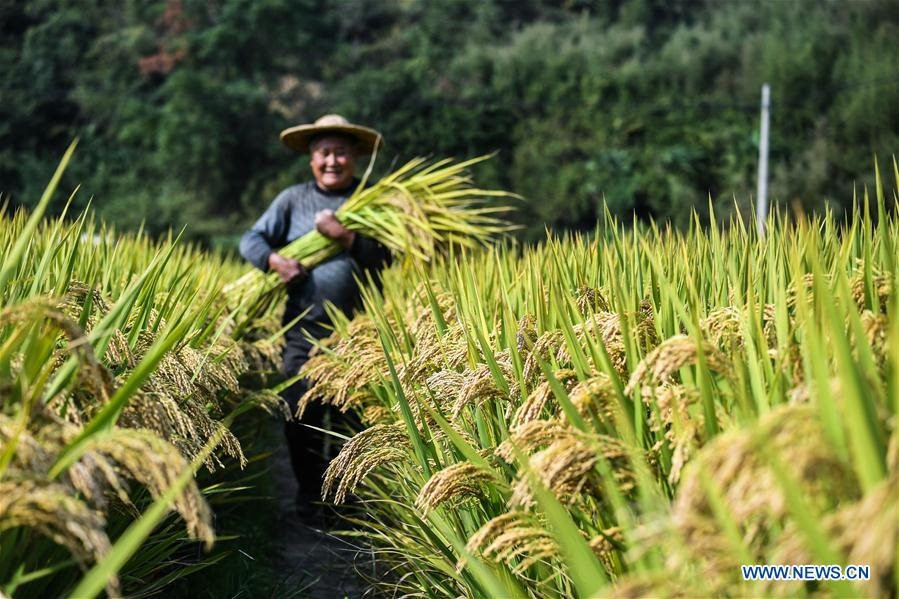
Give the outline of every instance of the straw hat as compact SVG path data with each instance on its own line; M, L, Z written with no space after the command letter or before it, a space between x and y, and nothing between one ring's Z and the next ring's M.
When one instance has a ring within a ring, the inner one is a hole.
M288 147L300 153L305 153L309 151L309 142L312 137L326 133L337 133L351 136L359 140L360 154L371 154L377 144L384 142L380 133L372 129L351 123L343 116L335 114L329 114L319 118L312 124L297 125L283 130L280 135L281 141Z

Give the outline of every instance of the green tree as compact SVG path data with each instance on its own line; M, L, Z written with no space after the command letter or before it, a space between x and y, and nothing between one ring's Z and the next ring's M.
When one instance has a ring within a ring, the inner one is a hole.
M383 130L388 142L378 163L379 172L414 155L465 157L497 152L476 174L481 184L508 188L527 197L517 217L530 238L541 236L544 227L591 229L604 201L619 214L686 223L692 207L703 214L709 195L723 214L735 208L750 213L755 185L759 88L768 81L773 93L771 187L773 200L807 211L848 202L853 184L870 183L872 156L892 156L899 141L899 48L893 42L899 32L895 0L732 3L652 0L456 0L452 2L359 0L247 0L67 1L32 0L0 5L0 188L15 202L33 202L62 150L76 134L83 140L66 184L83 183L82 203L92 196L104 216L123 226L144 225L159 232L188 223L188 234L209 240L243 229L283 186L309 176L303 159L278 146L280 129L334 111Z

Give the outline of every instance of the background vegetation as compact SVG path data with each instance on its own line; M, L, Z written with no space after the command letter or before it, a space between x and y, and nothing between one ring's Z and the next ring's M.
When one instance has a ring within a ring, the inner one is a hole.
M96 196L101 216L123 228L145 224L152 233L188 223L190 235L215 244L242 230L283 186L308 175L306 165L276 143L279 129L333 110L383 130L389 144L378 165L382 171L417 154L465 157L498 150L500 156L478 173L481 186L502 186L529 198L520 214L526 238L541 235L544 227L589 230L595 223L604 196L613 212L685 223L691 205L704 212L710 193L723 217L737 204L748 210L754 188L759 89L764 80L772 84L772 193L775 200L805 210L849 204L853 183L868 182L873 155L890 156L899 142L899 15L895 1L675 2L660 0L456 0L452 2L361 0L177 0L105 2L34 0L0 4L0 189L15 203L33 204L64 148L76 134L85 142L63 186L85 185L76 204Z

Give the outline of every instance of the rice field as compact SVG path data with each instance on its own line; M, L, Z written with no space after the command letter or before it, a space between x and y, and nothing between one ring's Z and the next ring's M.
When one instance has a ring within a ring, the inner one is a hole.
M886 194L878 172L876 191L859 198L854 214L799 220L773 214L764 240L737 215L728 223L694 224L686 231L614 221L594 236L556 236L532 248L506 243L491 251L461 251L429 265L388 271L382 291L367 289L365 314L344 321L303 371L315 382L300 405L321 399L362 414L368 427L347 442L326 473L325 495L338 503L356 495L365 515L354 520L378 551L384 566L383 591L393 596L462 597L585 597L817 595L891 597L897 593L899 529L899 322L897 318L896 187ZM744 581L741 564L861 565L870 568L870 581Z
M383 273L383 286L364 288L365 311L351 320L333 312L335 330L302 372L314 382L299 406L322 400L360 414L367 427L346 442L324 477L326 499L357 504L347 522L376 550L383 568L377 592L411 597L894 596L899 588L899 432L899 345L896 186L883 184L878 172L876 190L859 198L854 214L800 219L772 214L764 240L736 214L729 222L694 223L688 230L618 221L609 214L594 235L555 236L528 248L506 240L487 250L455 244L431 261L405 260ZM230 425L252 407L279 412L278 381L269 377L278 360L278 306L263 288L249 310L222 291L245 273L247 266L172 239L154 241L141 234L119 234L86 215L43 217L71 149L34 213L0 213L0 597L126 595L159 591L180 574L168 564L179 549L216 540L207 493L196 481L197 472L240 468L246 459ZM858 564L871 568L868 581L744 581L741 564Z

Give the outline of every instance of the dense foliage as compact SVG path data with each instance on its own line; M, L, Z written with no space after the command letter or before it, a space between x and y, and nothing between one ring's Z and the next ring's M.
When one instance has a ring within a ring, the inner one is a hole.
M478 174L481 185L505 187L528 198L521 215L527 236L541 234L543 226L591 229L603 197L614 211L683 222L691 206L704 211L709 193L724 215L737 203L746 211L754 188L759 89L764 80L772 84L772 192L775 200L806 210L849 199L853 182L867 182L873 154L890 155L899 143L898 13L892 0L853 2L670 2L662 0L458 0L453 2L358 0L251 0L63 1L32 0L0 5L0 189L15 202L33 203L62 150L76 134L86 143L68 178L85 186L80 202L96 195L102 216L124 227L145 223L152 232L188 223L190 235L211 239L241 230L283 186L308 175L307 166L276 142L279 129L335 110L383 130L389 145L379 161L382 172L414 155L469 156L498 150L500 156Z

